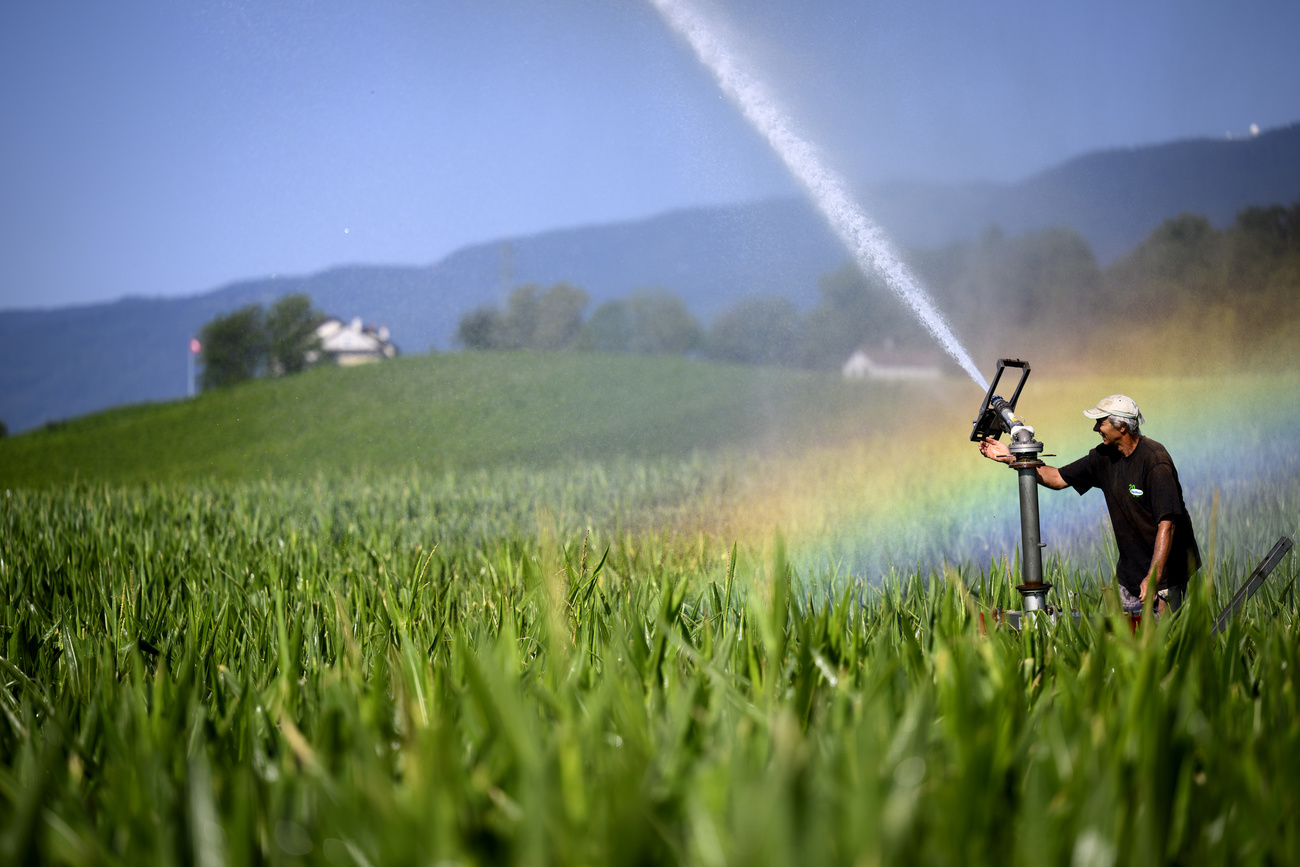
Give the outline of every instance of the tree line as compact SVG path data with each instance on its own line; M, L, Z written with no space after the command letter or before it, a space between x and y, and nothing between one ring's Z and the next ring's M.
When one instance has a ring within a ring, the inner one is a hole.
M589 300L587 293L564 282L544 289L528 283L511 291L503 310L491 305L481 306L462 317L455 338L464 349L481 350L528 349L550 351L566 349L643 354L684 354L700 348L704 333L699 322L681 299L664 289L648 288L632 293L628 298L609 301L597 307L588 319L582 317Z
M746 297L722 311L705 327L680 298L663 288L644 289L597 306L587 319L582 316L589 299L584 291L563 283L545 289L532 285L519 286L508 296L504 309L483 305L462 317L455 339L464 348L474 350L528 349L542 351L567 350L643 354L687 354L723 362L837 369L857 347L887 342L901 346L924 342L924 333L878 278L864 276L855 265L849 263L819 280L819 302L811 309L803 312L788 298L773 296Z
M1239 312L1238 328L1276 328L1276 322L1300 317L1300 204L1247 208L1228 229L1217 230L1204 216L1185 214L1166 220L1129 254L1102 268L1086 241L1071 228L1052 228L1011 237L992 227L976 239L907 253L908 262L961 337L978 353L1016 345L1030 337L1051 341L1053 336L1083 352L1089 336L1114 323L1138 324L1211 305ZM462 317L455 339L470 350L514 349L689 354L721 361L837 369L856 348L932 346L932 340L879 277L849 262L819 279L816 304L804 311L782 296L750 297L733 304L704 325L667 289L647 289L602 304L584 318L589 299L583 290L561 282L546 289L530 284L513 289L502 308L483 305Z
M277 376L300 372L311 363L312 353L321 347L315 330L327 317L314 307L309 296L299 293L281 297L268 309L257 303L247 305L229 314L218 316L204 325L199 333L201 371L199 375L199 388L205 391L268 375Z

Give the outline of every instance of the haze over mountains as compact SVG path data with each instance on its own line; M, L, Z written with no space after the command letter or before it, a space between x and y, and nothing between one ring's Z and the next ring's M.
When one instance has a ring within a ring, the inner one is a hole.
M207 320L251 302L268 303L285 294L306 291L320 309L337 316L388 324L396 342L406 353L448 348L460 316L478 305L499 302L514 284L568 282L584 289L596 304L646 286L662 286L679 295L705 321L742 297L779 294L806 308L816 300L818 279L848 258L814 209L801 199L780 199L732 206L686 210L618 224L572 228L469 246L430 266L353 265L306 276L246 280L188 298L128 298L116 302L48 310L0 310L0 416L13 432L123 403L180 398L187 392L187 341ZM994 226L1011 235L1052 226L1069 226L1085 238L1103 264L1121 257L1166 218L1185 212L1200 213L1222 228L1248 205L1290 204L1300 198L1300 123L1247 139L1188 141L1085 155L1015 184L881 184L862 191L864 207L903 248L926 248L972 238Z

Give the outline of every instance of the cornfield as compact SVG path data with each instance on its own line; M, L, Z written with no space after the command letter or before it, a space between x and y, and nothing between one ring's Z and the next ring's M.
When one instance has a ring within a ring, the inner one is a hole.
M454 476L111 488L83 482L48 491L12 490L0 495L0 821L5 864L652 864L1296 863L1300 861L1295 557L1285 562L1223 636L1211 636L1213 618L1253 564L1248 547L1223 529L1182 612L1131 632L1106 588L1110 576L1063 553L1048 560L1055 598L1085 615L982 631L979 612L1018 605L1014 557L888 571L878 580L797 553L777 536L747 550L704 535L662 531L680 503L710 498L723 483L697 465L666 462L551 474L502 471ZM1288 509L1296 500L1292 484L1277 493Z

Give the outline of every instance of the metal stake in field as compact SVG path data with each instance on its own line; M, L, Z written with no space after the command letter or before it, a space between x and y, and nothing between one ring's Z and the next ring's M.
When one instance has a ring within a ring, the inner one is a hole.
M1264 581L1295 544L1289 537L1283 535L1237 591L1217 619L1212 634L1216 636L1225 631L1238 610L1248 601L1262 585Z
M1030 371L1029 363L1018 359L999 359L995 376L989 386L979 413L973 424L972 442L981 442L986 436L998 440L1003 432L1010 434L1009 450L1014 460L1008 465L1018 473L1022 543L1022 584L1016 588L1024 597L1024 611L1046 610L1046 596L1052 585L1043 582L1042 549L1038 495L1038 468L1045 465L1038 459L1045 446L1034 438L1034 429L1015 413L1015 407ZM1022 374L1009 401L994 393L1004 368L1018 368Z

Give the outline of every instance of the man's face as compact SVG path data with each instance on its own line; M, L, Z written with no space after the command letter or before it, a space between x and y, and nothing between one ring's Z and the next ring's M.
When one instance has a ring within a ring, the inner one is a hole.
M1094 426L1094 431L1100 434L1103 445L1115 445L1121 438L1125 430L1123 427L1115 427L1111 422L1108 416L1098 420Z

